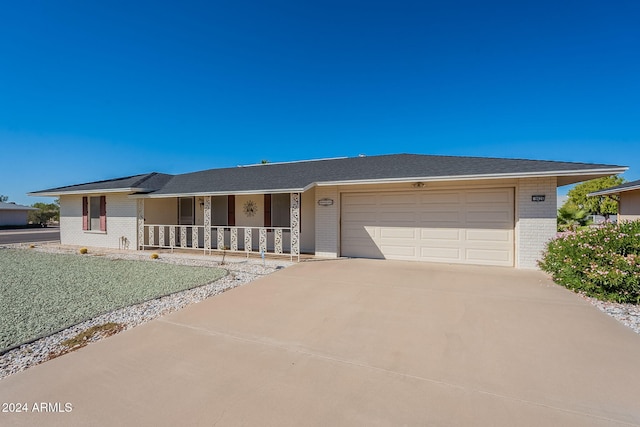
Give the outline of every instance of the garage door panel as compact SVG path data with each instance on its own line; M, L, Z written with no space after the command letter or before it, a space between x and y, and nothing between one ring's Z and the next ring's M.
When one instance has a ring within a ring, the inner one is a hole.
M461 252L461 248L440 248L420 247L420 258L427 260L431 260L445 262L454 262L458 261L462 259Z
M377 205L377 196L374 194L358 193L356 194L349 194L349 206L364 205Z
M489 212L486 211L482 212L468 212L466 216L466 225L480 226L483 224L503 224L511 226L513 219L513 214L509 212Z
M447 211L420 212L418 219L420 227L437 227L437 223L452 224L459 224L462 220L462 216L461 212L457 211L449 210L445 210Z
M482 203L505 204L509 203L511 201L513 192L509 189L502 189L498 190L478 190L470 191L466 193L466 203Z
M366 225L367 224L375 224L377 220L377 214L375 211L365 212L351 211L345 213L350 217L349 223Z
M408 224L415 225L416 221L416 212L398 211L385 211L379 213L379 220L382 225L386 223L391 224L397 224L404 223Z
M450 191L420 191L401 193L370 193L363 195L356 193L342 194L342 254L346 256L363 256L367 257L442 262L513 266L514 256L514 190L510 188ZM361 232L365 225L370 229L365 233Z
M433 204L437 205L444 204L460 204L462 200L462 194L455 192L447 192L445 193L423 193L418 196L419 204L424 205L429 205Z
M511 242L513 234L510 230L506 229L502 230L465 229L465 236L467 241L491 242Z
M417 232L415 227L380 227L380 237L383 239L408 239L412 240L416 238Z
M459 241L461 236L461 230L454 228L436 228L432 229L420 228L419 231L421 240L450 240Z
M370 226L348 226L343 228L342 232L344 237L348 239L370 239L374 238L377 230L376 227Z
M416 247L412 246L401 245L385 244L381 244L381 250L387 258L392 259L412 259L416 257Z
M384 194L380 196L379 201L380 205L392 205L396 206L401 205L416 205L417 201L416 195L412 194Z
M513 261L511 255L508 251L502 250L476 249L466 249L466 260L479 264L511 266Z

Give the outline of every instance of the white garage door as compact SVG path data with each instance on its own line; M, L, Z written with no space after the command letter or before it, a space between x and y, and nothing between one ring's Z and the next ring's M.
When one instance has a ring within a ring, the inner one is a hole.
M514 190L510 188L497 188L457 191L429 191L370 193L343 193L341 203L341 256L492 265L514 266Z

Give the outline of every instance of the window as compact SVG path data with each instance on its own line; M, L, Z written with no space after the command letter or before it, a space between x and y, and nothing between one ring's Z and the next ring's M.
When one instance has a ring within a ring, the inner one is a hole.
M106 232L106 196L84 196L82 200L83 226L83 230L101 231Z
M290 194L273 194L271 197L271 207L272 227L290 227Z
M180 197L179 200L179 224L184 225L194 225L194 207L195 199L192 197Z

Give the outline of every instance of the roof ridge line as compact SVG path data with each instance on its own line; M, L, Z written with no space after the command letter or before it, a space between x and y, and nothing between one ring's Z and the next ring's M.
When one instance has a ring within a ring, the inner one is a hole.
M340 157L323 158L311 159L299 160L289 161L277 162L259 163L243 165L237 165L238 168L250 167L259 166L278 165L283 164L289 164L298 163L313 162L329 160L338 160L347 159L351 157L345 156Z
M158 172L153 172L145 174L142 178L141 178L137 181L131 184L131 187L134 188L136 187L150 178L158 174Z

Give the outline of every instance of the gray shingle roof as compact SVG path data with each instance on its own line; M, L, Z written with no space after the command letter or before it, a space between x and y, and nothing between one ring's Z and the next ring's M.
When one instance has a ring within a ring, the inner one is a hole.
M444 156L405 154L394 154L377 156L345 158L269 164L207 170L173 176L158 174L150 174L40 191L32 194L47 192L143 187L155 195L212 193L262 192L281 190L301 190L315 183L406 180L419 179L423 180L468 177L533 175L537 174L570 173L577 175L584 172L616 170L621 173L625 168L620 166L597 164L496 158Z
M640 188L640 180L638 180L629 182L613 187L595 192L588 195L590 196L594 196L610 194L615 194L627 191L635 190Z
M0 202L0 210L25 211L34 210L38 210L37 208L21 205L13 203Z
M43 193L72 192L112 190L124 189L128 190L133 189L143 189L146 191L153 191L162 188L172 177L172 175L162 174L153 172L151 173L138 175L80 184L53 188L29 193L35 195Z

